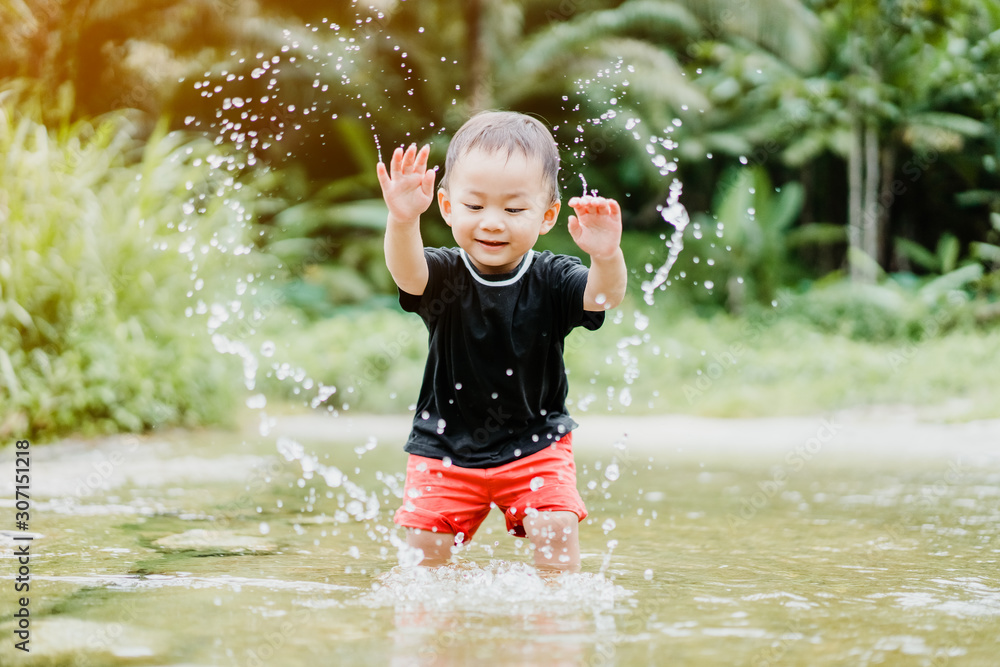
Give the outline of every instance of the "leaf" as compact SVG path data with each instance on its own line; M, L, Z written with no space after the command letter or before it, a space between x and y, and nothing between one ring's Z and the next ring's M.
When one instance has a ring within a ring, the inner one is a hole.
M785 163L793 167L800 167L815 159L828 148L828 138L824 131L807 129L798 138L793 140L783 151L782 158Z
M796 228L789 231L786 237L786 243L791 247L798 247L808 245L829 245L847 242L847 229L844 225L831 223L809 223Z
M972 242L970 245L970 255L981 261L987 262L991 262L995 265L1000 266L1000 246L982 242Z
M940 238L936 250L941 266L941 273L949 273L955 269L960 251L960 245L958 239L953 235L949 233L945 233Z
M550 29L541 32L528 43L522 51L514 70L523 73L547 70L554 63L565 59L568 54L580 53L581 47L597 43L611 35L616 35L631 30L641 29L659 35L663 40L670 36L689 37L697 34L702 28L697 18L686 9L674 3L665 3L654 0L631 0L612 10L583 12L569 21L552 21Z
M983 275L984 270L981 264L969 264L965 266L945 274L931 281L922 287L919 291L920 296L928 300L933 300L950 292L964 288L970 283L980 279Z
M709 132L704 135L703 140L710 151L715 151L725 153L731 155L744 155L750 153L753 147L744 137L733 132L719 131L721 132Z
M970 190L956 194L956 202L961 206L965 207L985 205L990 205L1000 202L1000 191L992 190L979 189L977 190ZM991 214L991 222L994 220Z
M355 162L365 170L359 176L371 185L377 184L377 177L375 171L372 167L377 163L378 159L375 142L369 131L362 125L356 121L349 119L342 119L334 125L339 131Z
M862 274L874 276L879 279L885 275L884 271L878 263L866 253L859 248L853 247L848 247L848 263L852 268L856 267L860 269Z
M800 183L793 181L783 184L781 192L777 194L769 220L763 221L773 230L782 232L787 229L798 219L804 200L804 189Z
M940 258L936 255L921 245L911 240L903 238L895 238L895 249L910 261L924 269L936 273L940 273L941 265Z
M983 137L988 131L988 126L980 121L965 115L945 112L924 112L910 114L907 125L918 130L925 130L929 128L935 128L955 133L970 138Z
M308 238L288 238L274 241L268 244L266 248L266 252L277 257L286 264L292 265L301 263L312 254L314 254L316 247L316 243L314 239Z
M388 214L388 210L382 198L362 200L331 206L327 209L326 213L330 222L336 225L351 226L379 230L385 229Z

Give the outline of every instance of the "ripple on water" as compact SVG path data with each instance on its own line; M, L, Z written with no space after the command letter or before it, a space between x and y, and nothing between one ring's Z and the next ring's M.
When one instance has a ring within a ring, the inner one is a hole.
M979 577L961 577L954 579L931 578L930 582L938 585L932 590L908 590L874 593L867 596L871 599L891 598L896 605L903 609L921 608L932 609L959 618L1000 618L1000 589L985 585Z
M357 603L369 607L415 606L430 611L467 612L496 615L518 615L543 612L549 613L611 610L619 602L631 598L633 593L599 574L585 573L564 573L551 578L540 576L535 568L525 563L494 560L486 564L462 562L439 568L414 567L410 568L397 567L378 578L371 588L357 599Z
M49 576L38 576L32 578L42 581L60 582L84 586L123 590L176 588L197 589L225 589L238 592L245 588L251 588L302 593L330 594L354 590L354 587L320 582L245 577L229 575L196 576L186 572L167 575L156 574L144 575L127 574L123 575Z

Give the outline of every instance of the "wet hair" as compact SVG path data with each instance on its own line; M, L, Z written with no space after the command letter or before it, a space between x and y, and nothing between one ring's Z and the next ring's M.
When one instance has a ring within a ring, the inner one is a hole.
M551 203L559 202L560 194L558 176L560 160L557 145L549 129L538 119L521 113L508 111L483 111L474 116L461 126L452 139L447 150L444 175L439 188L447 190L449 181L449 175L460 158L473 149L503 153L508 157L516 152L530 159L540 159L543 170L543 177L547 182L552 197Z

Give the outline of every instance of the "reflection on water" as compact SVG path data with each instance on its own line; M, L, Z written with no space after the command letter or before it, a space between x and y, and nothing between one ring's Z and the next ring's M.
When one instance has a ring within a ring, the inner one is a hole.
M391 522L404 465L400 449L302 440L302 451L290 458L271 443L212 433L161 439L117 457L114 440L94 445L64 444L40 450L36 465L31 655L14 654L11 640L0 643L0 664L201 665L779 665L995 665L1000 639L1000 545L1000 456L991 449L922 451L920 456L867 456L862 449L838 455L832 445L808 459L789 459L781 451L662 447L630 452L609 445L604 453L578 451L581 488L592 514L581 529L584 573L543 579L531 568L527 542L505 535L501 516L492 516L457 564L436 570L397 566L399 531ZM0 532L0 559L14 563L12 534ZM9 619L15 603L9 581L0 594L1 613ZM94 470L104 471L100 484L85 483ZM0 487L4 506L12 506L10 488ZM10 638L9 620L0 630Z

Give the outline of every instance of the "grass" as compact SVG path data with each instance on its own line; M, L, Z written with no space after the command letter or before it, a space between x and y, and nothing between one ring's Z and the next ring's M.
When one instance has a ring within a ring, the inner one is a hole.
M632 406L622 406L620 395L610 400L608 387L624 387L623 363L609 354L597 356L593 352L616 344L616 332L611 328L581 347L570 363L575 375L592 381L593 408L611 413L664 412L719 417L751 417L797 415L870 405L903 403L933 407L957 398L968 400L967 417L1000 416L1000 412L991 396L1000 364L995 353L1000 343L1000 332L960 331L919 341L869 342L820 331L808 323L789 318L758 328L752 321L721 315L705 320L683 315L641 345L628 348L640 373L631 386Z

